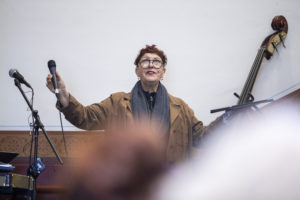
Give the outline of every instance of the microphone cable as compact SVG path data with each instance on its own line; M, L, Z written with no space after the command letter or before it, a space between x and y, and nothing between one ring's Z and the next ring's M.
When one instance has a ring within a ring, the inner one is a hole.
M59 110L59 116L60 120L61 130L63 138L64 147L65 149L66 157L69 157L67 148L65 136L64 131L62 120L61 112ZM59 106L61 106L60 102L58 100Z
M54 60L49 60L48 62L48 66L49 70L52 75L52 81L51 79L53 86L55 95L57 99L57 104L59 108L62 108L62 105L59 100L59 94L57 81L56 74L56 64ZM63 138L64 147L65 149L66 155L68 158L68 153L67 148L65 136L63 127L61 113L59 109L59 114L61 129L62 134Z

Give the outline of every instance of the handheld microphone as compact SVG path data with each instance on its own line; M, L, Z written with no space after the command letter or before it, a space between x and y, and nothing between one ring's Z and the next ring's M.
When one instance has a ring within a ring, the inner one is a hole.
M48 62L48 66L49 70L52 75L52 82L55 92L56 97L59 98L59 92L57 84L56 71L56 64L54 60L49 60Z
M10 69L9 72L9 76L18 80L19 82L24 84L28 87L32 89L31 85L27 82L24 78L17 70L18 69Z

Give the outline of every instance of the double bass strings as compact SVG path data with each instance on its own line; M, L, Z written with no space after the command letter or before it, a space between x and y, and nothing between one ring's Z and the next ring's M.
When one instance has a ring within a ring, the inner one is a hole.
M238 104L242 104L247 102L248 98L248 95L251 91L258 71L262 62L264 53L266 48L265 47L261 47L258 52L249 74L246 82L242 92L239 99Z

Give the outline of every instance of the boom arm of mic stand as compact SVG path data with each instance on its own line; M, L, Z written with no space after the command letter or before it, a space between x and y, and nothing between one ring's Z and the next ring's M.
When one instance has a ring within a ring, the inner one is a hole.
M268 100L264 100L253 102L251 102L243 104L227 107L216 109L211 110L210 113L214 113L222 111L226 111L226 112L228 111L241 109L249 107L256 106L257 104L271 102L274 100L272 99L266 99Z
M32 112L36 122L37 122L38 127L42 129L42 131L51 147L53 151L56 156L56 157L61 165L63 165L63 161L62 160L58 154L54 146L49 137L44 128L44 126L40 120L40 118L37 111L33 109L33 107L29 101L22 88L21 87L19 80L15 79L14 79L16 87L17 86L25 100L29 107Z

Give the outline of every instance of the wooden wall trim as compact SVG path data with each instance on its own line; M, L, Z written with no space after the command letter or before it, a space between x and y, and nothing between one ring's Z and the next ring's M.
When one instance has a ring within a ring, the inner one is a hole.
M29 131L0 131L0 151L16 152L19 153L18 159L23 158L29 157L31 140L32 136L29 133ZM88 144L95 139L100 140L104 137L105 134L104 131L65 131L65 135L68 152L71 152L73 148L80 144ZM67 156L64 148L63 137L61 131L47 131L48 134L58 153L62 158ZM55 156L46 138L42 132L39 132L38 153L40 157L46 157L50 158Z

